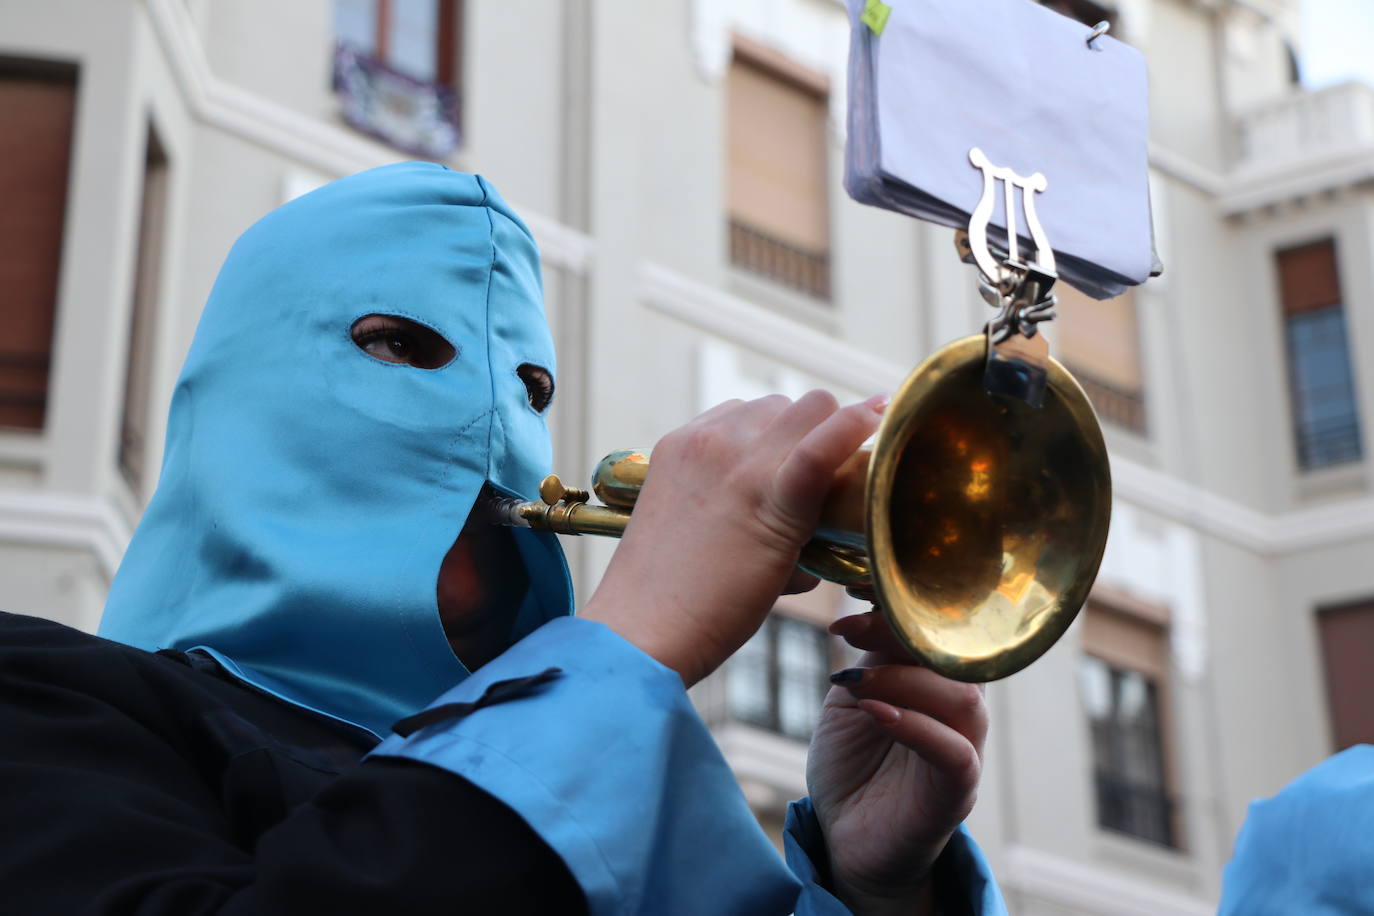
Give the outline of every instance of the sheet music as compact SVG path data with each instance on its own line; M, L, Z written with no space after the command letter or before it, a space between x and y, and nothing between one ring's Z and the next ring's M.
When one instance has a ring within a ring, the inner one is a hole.
M1090 28L1028 0L892 0L892 12L880 37L858 21L865 0L848 0L852 28L845 188L857 200L957 228L965 227L981 193L981 175L969 162L969 149L980 146L992 161L1023 174L1044 173L1050 185L1035 201L1065 280L1097 298L1111 297L1157 273L1149 205L1147 73L1143 54L1107 35L1096 39L1092 50L1086 43ZM994 237L1005 240L1006 213L1000 204L993 217Z

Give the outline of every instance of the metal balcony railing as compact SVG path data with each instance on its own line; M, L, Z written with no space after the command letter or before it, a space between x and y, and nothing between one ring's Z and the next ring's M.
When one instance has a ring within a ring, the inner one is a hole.
M1143 393L1137 390L1129 390L1105 381L1076 367L1070 366L1072 372L1102 420L1143 435L1146 431L1146 413Z
M459 144L459 99L453 87L412 77L346 44L338 44L335 50L333 81L343 119L352 127L410 154L440 161L452 154Z
M831 292L830 259L828 252L810 251L781 240L763 231L731 218L729 225L730 261L734 265L817 299L829 300Z
M1243 171L1291 165L1309 159L1374 148L1374 88L1358 81L1314 91L1298 91L1241 115L1235 124L1239 169Z
M1174 804L1162 788L1131 783L1113 774L1097 771L1095 776L1098 822L1102 827L1124 833L1168 847L1177 847L1173 824Z

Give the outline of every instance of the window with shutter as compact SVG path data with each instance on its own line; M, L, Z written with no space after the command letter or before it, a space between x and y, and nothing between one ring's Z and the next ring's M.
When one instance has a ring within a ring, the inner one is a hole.
M1374 705L1368 701L1374 694L1374 599L1358 603L1323 609L1316 614L1322 650L1329 713L1335 750L1341 750L1359 743L1374 743Z
M1167 629L1155 623L1093 603L1084 609L1083 638L1084 654L1079 661L1080 693L1090 730L1097 818L1100 827L1170 847L1178 846L1178 820L1168 746L1169 693Z
M727 77L728 117L727 205L732 264L820 300L830 298L830 257L828 187L827 94L824 80L763 49L751 50L751 45L739 44Z
M36 430L43 428L45 419L62 249L76 90L76 68L35 65L32 69L21 66L0 69L0 201L0 292L6 332L0 340L0 426Z
M461 0L334 0L335 57L334 85L340 99L343 117L350 125L409 153L436 159L446 158L459 144L461 85Z
M1361 459L1362 451L1335 242L1331 239L1281 251L1276 256L1288 365L1290 400L1298 464L1304 471Z
M1146 432L1146 414L1139 331L1133 293L1129 292L1111 300L1099 302L1088 297L1065 283L1058 283L1053 289L1058 301L1053 329L1056 338L1055 355L1072 371L1102 419L1138 433Z
M729 661L727 667L727 698L732 719L802 740L809 740L829 686L833 639L822 626L779 613L772 613L759 630Z

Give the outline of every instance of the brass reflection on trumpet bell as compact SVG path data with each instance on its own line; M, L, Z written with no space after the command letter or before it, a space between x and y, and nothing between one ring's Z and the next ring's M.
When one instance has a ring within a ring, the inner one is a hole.
M882 423L868 471L866 545L877 600L896 633L924 663L948 677L979 683L1013 674L1040 656L1063 634L1086 599L1103 555L1110 516L1111 488L1107 453L1098 422L1082 389L1062 365L1050 359L1044 404L1037 409L1018 399L988 394L983 388L987 338L980 334L947 345L919 366L895 394Z

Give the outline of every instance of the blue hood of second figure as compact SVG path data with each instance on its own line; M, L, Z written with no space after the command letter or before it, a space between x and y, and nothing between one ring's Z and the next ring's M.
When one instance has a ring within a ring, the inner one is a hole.
M382 167L334 182L269 214L243 234L228 256L205 308L172 401L161 480L111 587L100 635L147 649L204 647L243 680L307 707L384 734L396 720L418 710L469 674L449 647L437 613L437 572L485 481L530 498L551 461L546 419L532 408L516 367L528 362L555 372L553 346L543 311L538 251L528 230L485 180L424 162ZM356 319L374 313L402 316L434 329L458 350L452 362L433 371L385 362L360 351L349 334ZM511 643L552 617L571 613L571 591L561 551L551 535L519 529L514 533L532 585L523 605L511 613Z

